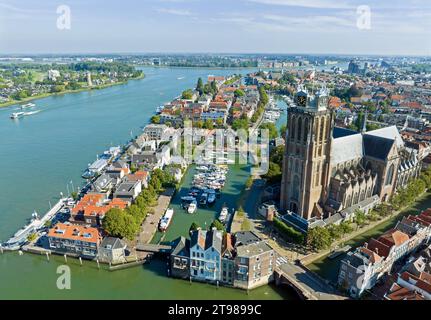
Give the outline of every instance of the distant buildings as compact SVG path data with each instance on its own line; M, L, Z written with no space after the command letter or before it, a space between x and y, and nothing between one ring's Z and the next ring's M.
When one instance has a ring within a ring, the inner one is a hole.
M52 70L48 70L48 75L47 73L48 80L55 81L60 77L60 72L58 70L54 70L50 69Z
M273 249L252 232L239 232L233 235L229 234L225 234L221 231L213 230L208 231L204 230L198 230L192 232L190 240L181 237L174 242L173 250L170 256L170 265L171 275L174 277L212 283L219 283L230 286L246 289L251 289L266 284L272 280L275 260L275 254Z

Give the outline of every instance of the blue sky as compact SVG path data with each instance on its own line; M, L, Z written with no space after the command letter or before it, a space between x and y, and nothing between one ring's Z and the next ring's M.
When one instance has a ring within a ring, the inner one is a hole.
M94 53L117 52L227 52L250 53L256 52L275 53L315 53L409 55L431 55L431 0L115 0L57 0L0 0L0 53ZM58 5L67 4L71 10L71 30L59 30L56 26ZM364 30L357 27L357 8L361 5L368 5L371 10L371 29Z

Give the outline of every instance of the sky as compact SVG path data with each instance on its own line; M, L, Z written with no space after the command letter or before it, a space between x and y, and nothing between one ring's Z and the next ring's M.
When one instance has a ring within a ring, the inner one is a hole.
M431 0L103 0L0 0L0 54L18 53L23 54L50 53L152 53L157 52L180 53L281 53L338 54L413 55L431 55ZM70 19L64 19L64 11L57 12L58 7L64 5L70 9Z

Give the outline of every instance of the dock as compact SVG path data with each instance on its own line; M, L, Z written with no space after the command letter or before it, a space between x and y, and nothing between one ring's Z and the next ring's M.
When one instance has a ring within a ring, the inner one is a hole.
M16 232L11 238L1 245L4 250L13 251L19 250L27 241L28 236L37 231L44 226L46 222L50 221L58 212L58 211L62 209L65 203L66 198L62 198L52 207L48 211L42 218L36 218L32 220L32 222Z

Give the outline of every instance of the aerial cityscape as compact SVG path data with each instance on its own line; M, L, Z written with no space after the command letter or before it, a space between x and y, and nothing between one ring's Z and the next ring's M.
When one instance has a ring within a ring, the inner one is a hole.
M352 0L339 1L325 0L239 0L225 13L227 1L126 1L131 8L109 3L102 13L93 10L103 2L62 4L49 0L42 4L27 0L18 5L12 1L0 1L0 165L4 167L0 187L0 300L292 300L431 300L431 5L426 1L383 1L367 4ZM257 308L231 308L228 314L259 314ZM168 314L193 314L194 310L177 307Z

